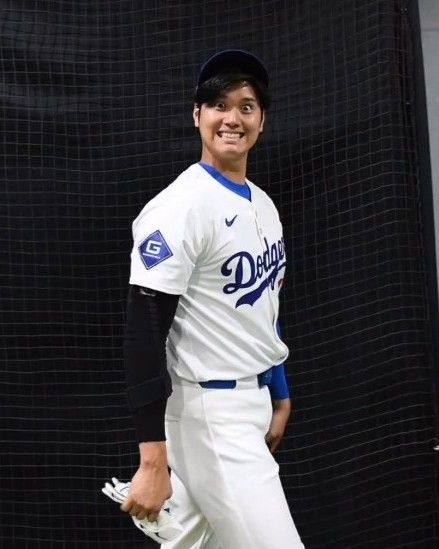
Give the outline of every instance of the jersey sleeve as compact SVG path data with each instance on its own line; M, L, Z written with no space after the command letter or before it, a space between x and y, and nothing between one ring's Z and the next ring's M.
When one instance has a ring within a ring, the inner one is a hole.
M190 277L198 258L203 251L204 236L195 204L185 197L180 200L173 196L159 200L155 199L148 204L133 224L133 247L131 255L131 265L130 284L151 288L166 293L181 295L186 291Z

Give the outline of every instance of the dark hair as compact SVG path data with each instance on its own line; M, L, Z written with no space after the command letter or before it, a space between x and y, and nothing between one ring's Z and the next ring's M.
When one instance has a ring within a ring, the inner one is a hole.
M259 102L262 110L267 110L270 104L271 100L267 87L252 76L241 72L222 72L208 79L200 84L196 90L195 97L195 103L199 106L205 103L209 105L213 105L221 95L239 87L239 85L245 82L252 86Z

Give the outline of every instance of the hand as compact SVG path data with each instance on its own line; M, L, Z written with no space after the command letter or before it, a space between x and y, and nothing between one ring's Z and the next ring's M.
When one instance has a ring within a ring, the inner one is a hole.
M265 438L266 442L272 454L275 450L283 437L292 409L291 399L287 398L286 399L276 400L273 401L273 414L270 426Z
M121 510L127 512L132 516L140 520L146 519L150 521L155 521L165 501L170 498L172 492L170 478L167 465L166 442L146 442L139 445L141 458L140 466L131 481L131 486L127 499L121 506Z

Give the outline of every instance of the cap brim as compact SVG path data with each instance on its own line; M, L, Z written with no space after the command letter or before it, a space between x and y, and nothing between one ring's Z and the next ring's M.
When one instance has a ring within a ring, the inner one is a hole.
M229 66L240 69L243 72L253 77L260 82L268 86L269 82L268 72L260 59L249 52L242 50L225 50L215 54L206 61L203 65L198 76L197 87L208 79L225 70Z

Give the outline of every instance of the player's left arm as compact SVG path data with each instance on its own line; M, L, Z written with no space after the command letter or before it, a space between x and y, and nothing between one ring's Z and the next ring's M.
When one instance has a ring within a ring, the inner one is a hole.
M285 367L281 364L273 368L273 374L269 387L273 405L273 413L269 429L265 437L269 449L273 453L282 439L292 411L292 403L289 394L289 390L286 378Z
M277 366L274 366L271 380L268 386L269 388L273 406L273 414L269 429L265 438L271 452L274 452L282 439L287 425L292 412L292 402L290 398L290 392L286 376L285 365L281 364ZM276 327L279 336L281 336L281 328L278 320Z

